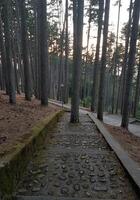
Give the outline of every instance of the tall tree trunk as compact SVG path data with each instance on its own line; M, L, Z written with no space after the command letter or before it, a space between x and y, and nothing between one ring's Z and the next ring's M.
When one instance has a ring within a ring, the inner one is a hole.
M135 98L134 103L134 110L133 117L136 117L138 105L139 103L140 87L140 58L139 60L138 73L137 77L136 86Z
M118 40L119 32L120 18L120 12L121 4L121 0L119 0L118 7L118 15L117 28L116 43L116 49L115 47L116 51L116 52L114 56L114 64L113 62L114 66L113 81L113 87L112 102L112 115L114 112L115 102L116 94L115 96L116 92L116 79L117 65L118 50Z
M2 71L4 82L4 84L6 88L6 94L10 93L9 92L8 89L9 91L9 85L7 73L7 69L6 56L5 45L3 35L3 30L1 16L0 17L0 45L1 59L2 67Z
M132 16L133 4L133 0L130 0L129 15L129 19L128 24L126 37L125 44L125 52L123 61L122 70L121 85L121 94L122 92L121 97L121 114L123 110L124 101L124 97L123 92L125 88L126 80L126 74L128 62L128 49L130 42L131 25L132 23Z
M68 78L69 73L68 64L69 48L69 44L68 29L68 0L66 0L66 14L65 12L66 18L65 16L66 20L66 31L65 35L66 33L65 40L65 76L64 91L64 103L68 103L69 89L68 80L69 76Z
M20 14L21 16L20 11L20 4L19 0L15 0L15 7L17 23L16 34L16 47L17 49L18 69L20 77L20 81L19 79L21 86L21 92L25 93L24 92L24 71L21 56L22 58L21 41L21 25Z
M32 88L31 73L31 68L29 63L29 59L28 42L27 28L26 19L26 15L25 0L20 0L20 6L19 10L20 8L21 20L21 32L22 38L21 36L22 40L22 54L24 69L24 87L25 95L25 99L31 101L32 92Z
M69 120L73 123L79 122L79 102L80 84L80 75L81 71L82 53L82 47L83 29L83 24L84 6L84 0L73 0L73 12L74 30L74 35L73 54L73 71L72 76L73 74L72 87L72 91L71 110L71 120Z
M8 76L8 80L9 90L8 88L9 96L9 102L13 104L17 103L16 102L16 99L15 84L14 69L12 65L12 58L11 53L12 55L11 48L11 35L10 30L11 32L10 21L9 21L11 18L11 9L10 0L6 0L8 1L4 2L4 27L5 41L6 57L7 70Z
M60 38L60 51L59 62L58 77L58 89L57 96L57 100L61 100L62 96L62 94L61 96L62 90L63 88L60 87L64 84L63 69L63 55L64 41L64 34L66 22L66 16L65 14L64 24L63 22L63 27Z
M37 2L37 8L39 24L39 42L40 56L39 61L40 59L41 78L41 104L46 106L47 104L48 106L48 87L49 89L48 80L49 76L48 59L48 41L47 24L47 13L46 9L47 5L46 4L46 0L42 0Z
M98 79L99 63L100 46L101 37L102 27L103 20L104 4L104 0L99 0L99 11L98 26L97 41L96 50L95 59L94 66L93 81L92 91L91 98L92 96L91 103L91 111L95 111L95 110L97 103L97 95Z
M103 44L102 51L101 66L100 77L99 94L98 105L98 109L97 116L99 120L103 120L103 114L104 98L104 90L105 78L106 62L107 45L108 28L109 20L109 16L110 4L110 0L106 0L105 11L104 27L103 34Z
M85 67L84 65L85 69L83 74L84 78L83 84L81 88L84 88L82 89L83 91L83 97L82 97L84 101L83 100L83 105L85 108L85 99L88 95L87 96L88 85L87 81L88 75L88 66L89 68L88 61L89 46L90 33L91 29L91 10L92 12L91 7L92 6L91 1L89 1L90 5L89 6L89 17L88 24L87 39L87 49L86 54Z
M136 48L136 44L138 32L139 17L140 13L140 2L139 0L135 0L134 4L133 19L131 35L130 48L128 64L128 68L127 75L126 83L124 97L124 104L123 108L122 121L121 126L124 128L128 128L129 117L129 113L130 93L133 76L133 73L135 61Z
M12 42L11 46L12 50L12 54L14 67L15 77L15 81L16 87L15 87L18 94L20 94L19 81L18 71L17 67L17 63L16 52L14 38L12 38L11 44Z
M32 83L31 81L32 87L32 91L34 95L35 93L35 86L36 88L35 81L35 72L34 68L35 64L34 59L34 53L33 49L34 49L33 41L31 33L30 34L29 39L30 37L30 39L28 43L29 55L29 61L31 69L31 77Z
M117 97L116 110L116 114L118 114L118 110L120 107L119 108L120 104L121 88L121 75L118 79L118 83L119 81L118 86L118 90Z
M40 63L39 58L40 57L39 54L40 53L39 46L39 35L38 37L39 29L39 20L37 12L37 0L36 0L34 1L33 2L34 13L35 21L35 26L34 30L35 40L34 38L35 42L34 54L35 62L34 60L35 64L35 97L38 99L40 99L40 89L41 91L40 86L40 67L39 69L40 64L39 61Z

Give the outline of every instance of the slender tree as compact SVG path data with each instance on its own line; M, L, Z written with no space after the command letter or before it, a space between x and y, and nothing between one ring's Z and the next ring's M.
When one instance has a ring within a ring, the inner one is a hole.
M128 128L129 116L129 112L130 94L131 86L133 77L133 73L135 61L136 47L136 46L138 31L139 18L140 12L140 2L139 0L135 0L134 4L133 19L131 35L130 45L129 58L128 63L128 67L126 83L124 97L124 103L122 117L122 121L121 125L122 127L127 129Z
M32 91L31 69L29 61L29 57L28 40L27 30L26 13L25 0L19 0L20 4L19 2L19 6L21 17L21 30L22 46L22 54L24 69L24 87L25 95L25 99L31 101Z
M107 45L108 28L109 20L109 16L110 4L110 0L106 0L105 11L104 27L103 34L103 40L102 53L101 64L100 79L99 90L98 105L98 109L97 116L99 120L103 120L103 114L104 98L104 88L105 78L106 62Z
M65 76L64 91L64 103L68 103L68 97L69 89L68 80L69 76L68 78L69 73L68 68L68 64L69 48L69 43L68 28L68 0L66 0L66 10L65 14L66 18L65 16L66 21L66 25L65 38Z
M87 91L89 88L87 84L88 70L88 65L89 49L89 44L90 36L91 28L92 14L91 16L92 11L91 6L92 8L92 4L91 0L89 2L89 16L88 23L87 38L87 44L85 58L84 70L83 77L83 86L81 86L83 93L82 91L83 106L85 106L85 99L87 95L88 92Z
M3 80L4 88L6 87L6 94L8 94L9 87L8 82L7 70L6 57L6 53L4 40L3 35L3 29L1 15L0 18L0 48L1 58L2 68L2 72L3 78L2 76Z
M46 9L47 5L46 4L46 0L42 0L37 2L37 8L39 24L39 46L40 54L39 52L40 57L39 60L40 60L41 78L41 104L44 105L48 105L48 87L49 89L48 80L48 71L49 73L48 66L48 42L47 25L47 13Z
M80 73L81 69L82 53L82 47L83 29L83 24L84 0L73 0L73 14L74 30L74 34L73 53L73 71L72 76L73 74L72 87L72 91L71 110L71 120L69 120L73 123L79 122L79 101L80 83Z
M121 4L121 0L119 0L118 2L117 0L118 6L118 18L117 25L116 40L116 51L114 55L114 64L113 62L114 66L113 81L113 87L112 102L112 115L114 112L115 103L116 91L116 78L117 66L118 62L117 64L118 53L119 55L118 49L118 45L119 33L120 19Z
M125 51L124 56L122 69L121 80L121 88L122 94L125 88L126 80L126 74L128 62L128 50L130 42L130 36L131 30L132 18L133 2L133 0L130 0L129 13L129 17L128 24L126 28L127 28L125 42ZM125 95L121 94L121 113L122 113L124 102L124 96Z
M60 56L59 65L58 80L58 87L57 100L60 100L62 98L61 91L62 93L61 89L62 90L61 86L64 82L63 71L63 55L64 51L63 53L64 47L64 35L65 31L66 19L66 14L65 17L63 24L63 27L60 38L60 53L59 58Z
M11 5L10 0L6 0L8 1L4 2L4 6L3 8L4 14L3 16L4 26L5 42L6 56L7 71L8 75L8 85L9 89L8 90L9 98L9 102L13 104L17 103L16 102L16 97L15 86L15 82L14 69L12 64L12 60L11 43L11 28L10 23L11 25L10 21L11 17Z
M138 71L136 83L136 89L134 103L134 110L133 117L136 117L138 105L139 103L140 87L140 60L139 58Z
M37 11L37 2L39 1L33 1L34 18L35 20L34 35L35 44L33 45L35 45L34 52L34 66L35 64L34 68L35 67L34 71L35 75L35 97L38 99L40 99L40 77L39 58L40 57L39 54L39 36L38 34L39 30L38 26L39 28L39 18L36 16L38 16Z
M102 27L103 20L104 4L104 0L99 0L99 7L98 22L98 27L97 40L96 51L95 58L94 67L93 82L92 93L91 97L92 95L91 106L91 111L95 111L95 108L97 104L97 90L98 92L97 88L98 82L97 84L98 80L96 79L98 79L99 63L100 46L101 37Z

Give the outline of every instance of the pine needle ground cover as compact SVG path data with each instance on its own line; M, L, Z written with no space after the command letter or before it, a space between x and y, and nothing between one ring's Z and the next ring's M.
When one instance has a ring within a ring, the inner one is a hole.
M8 102L8 97L0 92L0 108L1 112L0 121L0 156L1 158L14 151L15 151L21 142L23 142L26 138L30 137L30 133L32 128L38 123L45 118L51 116L60 110L61 109L53 105L48 105L50 106L46 107L41 106L39 101L35 99L34 98L31 102L29 101L25 101L23 96L17 96L17 104L15 105L10 105Z
M124 128L108 125L106 124L107 129L108 129L111 134L121 145L128 153L133 160L140 164L140 153L139 155L140 147L140 137L134 135L130 132L125 129L122 129Z

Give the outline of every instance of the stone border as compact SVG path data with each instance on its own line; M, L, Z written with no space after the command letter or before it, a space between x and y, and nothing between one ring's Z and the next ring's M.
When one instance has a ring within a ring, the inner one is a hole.
M102 122L97 119L93 114L89 113L87 113L92 120L96 125L98 129L105 139L111 148L115 153L123 166L126 170L136 185L138 190L139 193L140 191L140 166L133 160L132 160L128 154L121 146L113 137L105 127Z
M43 142L46 136L46 130L50 129L58 120L63 114L65 112L62 110L60 110L49 116L44 119L40 122L34 127L32 129L27 138L24 138L22 142L20 142L15 150L15 151L10 154L9 154L0 160L0 199L11 199L12 193L14 193L19 182L21 178L24 173L28 163L33 154L37 149L37 146L43 144Z

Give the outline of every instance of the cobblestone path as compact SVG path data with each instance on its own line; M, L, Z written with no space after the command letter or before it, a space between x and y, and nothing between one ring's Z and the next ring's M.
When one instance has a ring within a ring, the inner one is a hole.
M80 118L80 124L74 125L68 123L70 117L68 113L66 113L54 128L50 132L47 137L44 146L40 147L39 151L33 155L35 156L29 164L27 172L21 183L17 192L17 199L22 200L92 200L115 200L113 199L122 200L136 200L140 199L137 195L131 183L122 167L113 152L109 147L100 133L99 133L94 124L87 115L82 114Z

